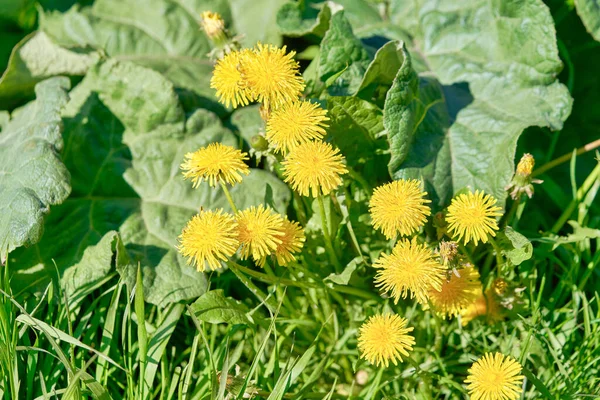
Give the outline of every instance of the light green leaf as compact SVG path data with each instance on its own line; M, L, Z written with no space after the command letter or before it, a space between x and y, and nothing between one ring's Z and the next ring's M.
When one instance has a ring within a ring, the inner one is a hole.
M356 97L340 96L331 96L327 98L328 115L330 119L330 125L328 132L334 143L344 155L349 165L355 166L373 158L377 148L384 147L385 139L377 140L385 135L381 109L369 102Z
M20 246L36 243L42 235L44 215L48 213L51 205L61 204L67 197L71 190L69 173L59 156L64 143L61 135L62 127L60 113L67 101L68 78L53 78L36 85L36 100L14 112L12 120L3 122L3 128L0 134L0 262L6 260L8 253Z
M21 40L13 50L7 68L0 79L0 102L2 108L7 108L17 105L33 96L34 86L42 80L58 75L84 75L90 66L98 62L100 58L100 52L89 50L74 51L63 48L56 44L43 32L34 32Z
M108 231L96 245L91 245L84 250L81 260L76 264L66 269L61 280L61 284L68 295L74 294L78 288L83 288L96 282L108 275L113 266L113 258L116 268L123 268L130 261L124 247L116 231Z
M370 55L362 45L359 39L354 36L351 26L345 17L343 11L339 11L331 17L330 27L322 41L317 70L319 78L322 82L328 82L331 78L335 78L335 83L328 87L329 95L351 95L357 92L371 59Z
M515 231L511 226L507 226L504 231L498 234L498 239L499 245L502 250L502 254L510 260L513 265L519 265L523 262L531 258L533 253L533 247L530 241L525 236Z
M305 1L289 2L284 4L279 10L277 14L277 23L282 34L291 37L299 37L309 35L313 35L319 37L323 37L329 26L329 22L331 18L332 10L326 2L320 9L310 0Z
M231 12L234 32L239 35L243 35L242 44L247 47L252 47L258 42L269 43L277 45L281 44L282 39L276 21L278 11L288 0L228 0L229 5ZM194 0L199 3L206 2L206 0Z
M237 141L234 135L223 126L216 115L201 109L186 118L171 83L154 71L132 64L111 60L91 69L85 78L71 93L71 100L65 110L65 144L64 160L73 176L73 195L50 215L46 234L38 246L15 256L20 271L15 275L15 284L26 285L33 281L43 282L53 273L55 261L60 273L81 261L86 247L97 245L105 234L112 230L118 231L131 260L127 267L118 268L128 283L135 281L135 268L139 262L143 268L144 292L147 301L160 305L196 297L204 293L207 285L205 276L189 266L176 250L177 239L188 220L202 208L229 207L221 190L211 188L205 183L196 189L182 177L180 166L185 154L217 140L235 146ZM240 208L263 201L268 183L273 189L278 207L284 210L291 195L284 184L268 172L256 170L231 191Z
M357 257L350 261L341 273L337 274L333 273L326 277L323 281L329 281L339 285L348 285L353 274L356 269L363 261L361 257Z
M398 72L405 62L405 58L409 57L403 42L401 41L390 41L378 49L373 60L369 65L363 77L358 90L360 97L368 100L373 99L377 103L379 98L385 97L385 92L391 87Z
M244 305L225 295L222 289L208 291L205 293L194 302L190 307L191 310L198 319L213 324L223 323L234 324L250 324L250 321L246 314L248 311Z
M404 168L411 168L409 175L421 175L435 191L436 196L447 201L453 193L467 186L493 194L503 205L506 194L504 188L513 175L516 143L521 133L526 127L534 125L560 129L571 109L572 100L566 88L555 79L562 67L557 50L552 18L546 6L540 0L530 0L508 4L492 3L480 0L460 5L450 0L438 1L422 0L414 3L415 9L409 14L417 16L420 29L416 30L411 52L419 54L430 71L421 75L426 79L433 74L444 85L467 81L474 101L462 109L453 106L451 98L446 97L448 115L454 115L453 110L460 110L441 144L432 145L426 157L431 162L414 169L414 163L408 165L402 164L393 172L395 178L407 175ZM439 10L444 10L444 18L440 18ZM429 117L428 112L423 118L424 123Z
M597 0L575 0L575 5L577 12L581 19L588 32L593 36L595 40L600 41L600 2Z

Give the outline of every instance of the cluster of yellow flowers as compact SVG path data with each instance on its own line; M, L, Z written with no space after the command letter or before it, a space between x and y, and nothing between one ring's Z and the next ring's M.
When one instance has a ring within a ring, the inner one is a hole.
M475 267L461 258L458 251L460 244L488 242L498 229L496 218L502 214L494 198L479 191L460 194L453 199L445 214L446 232L454 241L442 241L436 253L424 243L419 243L417 236L410 239L400 238L390 254L382 254L372 265L378 269L374 282L397 303L399 299L409 297L429 308L444 318L461 315L463 325L479 316L486 315L490 321L501 319L500 307L489 289L484 296L479 274ZM369 206L373 226L384 234L388 239L415 234L425 223L431 212L420 181L412 179L401 179L375 188ZM402 361L402 356L407 357L415 342L410 334L412 327L407 328L407 320L393 314L379 314L370 318L359 330L358 346L362 357L377 366ZM466 381L472 399L508 400L518 398L523 377L519 375L521 368L520 364L510 357L497 353L486 355L474 364Z
M199 271L219 269L222 262L226 262L239 250L242 259L252 258L257 264L262 266L271 254L281 266L295 260L295 254L302 249L305 239L304 231L297 222L290 221L267 206L252 207L238 212L226 184L233 185L242 181L242 175L249 175L249 167L243 162L248 158L247 154L221 143L212 143L192 153L187 153L181 167L185 178L192 181L193 187L197 187L203 181L207 181L213 188L219 182L235 215L226 213L221 209L206 211L202 210L190 220L180 235L178 249Z
M273 151L285 157L281 164L284 179L299 195L317 197L327 195L342 184L341 175L348 172L340 152L325 141L328 113L317 104L300 98L305 86L292 52L287 53L285 48L259 44L255 48L230 51L217 61L211 83L220 101L228 107L244 106L255 101L261 103L261 115L266 124L265 137ZM442 241L436 253L416 238L399 238L390 254L381 254L373 265L377 270L374 283L396 303L402 298L409 297L443 317L461 316L463 324L483 314L492 320L499 318L498 306L488 291L484 295L478 270L459 255L459 245L487 243L498 229L496 218L502 214L493 196L478 191L459 194L453 199L445 215L445 231L454 241ZM213 187L219 182L236 215L217 210L201 212L192 218L181 233L179 251L202 271L207 267L214 270L239 251L242 259L251 258L261 266L269 255L274 255L281 266L295 260L294 253L301 251L305 238L301 227L262 205L238 212L226 186L238 183L250 172L244 161L249 158L239 150L216 142L193 153L188 153L182 167L185 179L190 179L196 188L204 179ZM399 179L375 189L369 204L373 227L390 239L414 235L423 227L431 213L422 183L414 179ZM368 319L359 329L358 346L361 356L376 366L394 364L408 356L416 342L406 319L394 314L377 314ZM516 399L521 391L521 365L511 357L489 353L473 364L467 382L472 399L505 400Z

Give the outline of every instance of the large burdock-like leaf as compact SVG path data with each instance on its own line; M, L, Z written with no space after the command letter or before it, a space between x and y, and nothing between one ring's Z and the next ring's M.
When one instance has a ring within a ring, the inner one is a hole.
M192 106L199 105L219 113L225 113L224 108L215 101L214 92L209 85L213 64L207 55L213 47L200 26L201 13L208 10L220 13L232 31L242 35L244 46L252 46L258 41L280 45L281 37L275 24L276 12L286 0L181 0L177 1L163 0L96 0L91 7L80 8L75 7L65 13L52 12L43 14L40 24L40 28L62 45L68 48L90 47L103 50L110 57L133 62L159 71L170 80Z
M593 36L595 40L600 41L600 1L596 0L575 0L575 4L577 12L585 26L588 32Z
M421 177L425 179L438 204L444 206L456 191L468 186L493 194L503 203L506 196L504 188L513 174L516 143L523 130L534 125L560 129L571 110L572 100L566 87L557 81L556 77L562 67L558 54L552 18L548 9L540 0L493 2L482 0L459 2L451 0L419 0L412 2L391 1L387 16L367 20L354 34L366 39L378 35L368 43L376 43L382 35L395 40L412 36L407 43L408 52L398 59L402 65L386 98L383 113L391 144L390 174L394 177ZM348 28L340 38L338 19L342 18L339 13L332 17L330 31L324 36L322 48L339 49L338 59L347 60L345 66L321 54L319 69L329 76L344 78L350 88L357 78L353 76L356 55L360 54ZM344 1L346 15L350 17L359 3L362 15L372 15L363 10L369 3L358 1ZM351 19L357 29L361 20L355 15ZM367 69L377 70L376 57ZM469 91L456 84L469 83ZM337 81L328 90L337 89ZM393 54L388 47L387 57Z
M228 207L221 190L202 185L193 190L190 182L184 181L179 168L185 153L217 140L235 146L238 141L213 113L200 109L186 117L171 83L155 71L129 63L111 60L91 69L85 78L71 93L72 98L65 110L65 141L64 160L72 175L73 193L69 199L54 209L47 222L48 228L41 242L33 248L15 254L15 266L21 269L12 282L23 285L38 280L44 281L54 272L54 261L60 274L71 268L86 268L84 252L87 247L97 245L108 231L117 231L130 259L130 267L121 269L127 279L133 279L138 261L143 266L146 301L159 305L199 296L207 289L205 276L188 265L175 249L178 235L189 218L201 208ZM269 184L278 197L280 208L291 198L286 186L271 174L256 170L231 192L241 207L262 202ZM88 276L84 273L68 272L68 276Z
M20 246L37 243L43 231L43 217L48 213L50 206L61 203L70 194L69 173L60 158L59 153L63 146L62 131L61 110L67 102L67 92L70 83L67 78L54 78L38 84L36 88L36 100L13 113L12 120L3 122L0 134L0 261L5 262L8 253Z
M58 75L73 75L77 76L84 75L90 67L99 61L101 53L89 49L77 51L68 50L56 44L43 32L34 32L21 40L13 49L6 69L0 79L0 108L6 108L14 106L33 95L34 85L43 80Z

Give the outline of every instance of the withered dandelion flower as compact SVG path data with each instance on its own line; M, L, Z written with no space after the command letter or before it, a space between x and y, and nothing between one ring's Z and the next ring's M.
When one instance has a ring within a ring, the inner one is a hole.
M491 289L487 290L484 295L480 286L476 299L467 307L461 311L461 322L462 326L466 326L471 321L476 318L485 316L488 323L492 324L500 321L504 319L504 316L500 305Z
M251 256L255 261L260 263L263 258L273 253L282 242L281 238L284 236L282 228L284 219L271 208L260 205L257 207L253 206L237 213L236 218L238 225L238 238L241 244L241 255L244 260Z
M369 204L369 209L374 227L382 231L386 238L390 239L394 238L397 234L404 235L410 235L421 227L426 222L426 217L430 215L430 208L425 204L430 202L430 200L423 198L428 194L421 189L421 182L415 179L409 180L401 179L381 186L375 189Z
M468 371L469 375L465 381L471 400L515 400L520 398L524 376L520 374L522 370L520 363L511 357L497 352L495 353L486 353L483 357L476 361Z
M395 314L387 314L385 315L374 315L359 328L358 341L358 348L361 354L361 358L365 359L370 363L376 366L385 365L383 366L388 367L390 361L396 366L398 361L402 362L402 356L409 357L408 351L412 351L415 341L413 336L407 333L413 331L414 327L407 327L407 320Z
M241 70L241 66L248 57L249 50L242 50L240 51L233 51L226 55L216 63L210 83L210 87L216 90L216 94L220 101L227 107L231 106L236 109L239 105L248 105L253 99L252 93L248 87Z
M375 278L375 284L385 292L390 292L396 304L401 297L405 299L410 292L410 298L416 298L419 303L426 304L430 290L441 290L442 283L446 275L446 269L436 260L432 251L424 244L419 244L414 237L411 241L404 239L400 240L393 249L391 255L383 254L374 262L373 266L379 269Z
M227 261L228 258L234 255L239 246L239 242L237 238L237 224L234 217L230 214L224 213L222 209L218 209L213 211L202 211L191 219L184 228L179 238L178 250L183 256L188 258L188 263L195 265L198 271L203 271L209 268L213 271L221 267L221 261Z
M479 273L473 266L468 266L450 273L450 278L444 280L441 287L441 291L433 290L429 290L429 297L434 310L444 318L447 317L457 316L475 302L481 290L481 284L479 280Z
M326 134L325 127L326 123L329 119L326 115L328 112L317 104L306 101L297 101L283 106L273 112L268 120L266 128L266 137L275 148L276 151L284 154L297 145L312 140L321 140Z
M496 199L490 195L478 190L474 194L472 192L461 194L454 198L448 208L448 214L446 218L448 225L448 231L452 236L458 240L464 239L464 245L473 240L476 246L479 241L485 243L488 241L488 235L495 236L495 232L498 228L496 217L501 216L501 207L496 206Z
M277 246L274 252L274 256L275 256L279 265L284 266L297 259L294 254L301 251L305 241L305 236L303 228L296 222L289 221L288 219L284 219L281 230L284 234L278 238L282 241Z
M304 81L299 72L299 65L293 58L296 52L292 51L286 54L286 47L281 48L271 45L264 45L259 43L255 48L249 51L248 55L241 64L241 73L254 98L260 102L268 109L276 109L283 105L297 100L305 87Z
M285 183L290 183L293 189L304 196L310 196L316 197L321 194L326 195L339 186L342 182L340 175L344 174L348 172L343 162L344 158L340 153L338 149L334 149L330 144L319 141L311 141L297 145L288 155L282 164Z
M204 11L201 15L201 24L204 31L209 38L214 39L219 39L223 37L225 28L225 22L222 18L221 15L215 12L208 11Z
M181 167L185 179L191 179L194 187L198 187L200 183L204 180L208 181L209 185L215 187L219 180L232 185L242 181L242 174L248 175L250 171L248 166L243 161L248 159L248 155L235 148L219 143L212 143L207 146L200 149L192 153L187 153Z

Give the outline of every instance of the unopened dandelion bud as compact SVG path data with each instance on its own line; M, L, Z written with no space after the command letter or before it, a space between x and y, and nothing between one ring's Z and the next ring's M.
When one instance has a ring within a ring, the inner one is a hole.
M222 18L217 12L206 11L201 14L201 25L204 31L209 39L216 43L221 43L225 41L227 37L225 31L225 22Z
M530 154L526 153L522 157L517 166L515 174L510 184L506 186L505 190L510 190L511 197L516 200L520 195L525 194L530 198L533 196L534 192L533 184L542 183L542 180L532 179L532 173L535 163L534 157Z
M265 137L259 134L251 137L250 142L251 145L254 150L262 152L267 150L269 146L269 144Z

